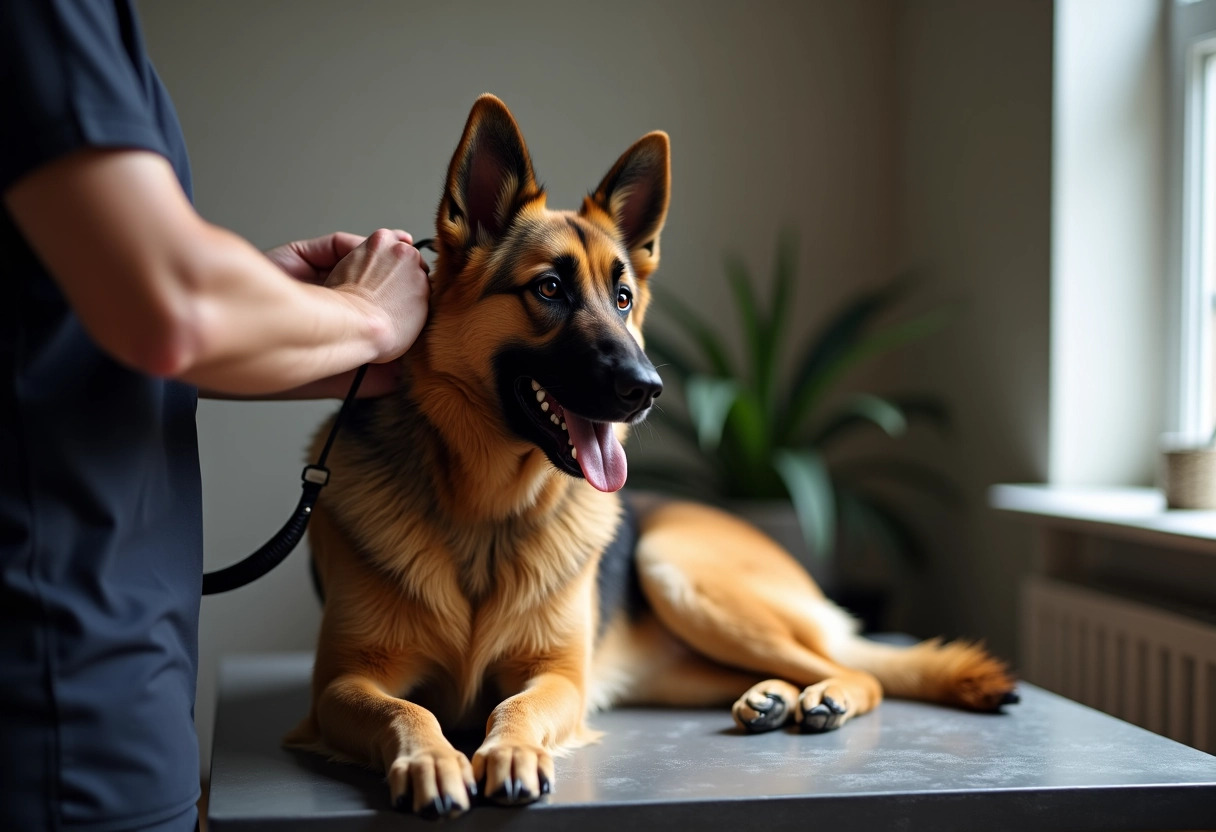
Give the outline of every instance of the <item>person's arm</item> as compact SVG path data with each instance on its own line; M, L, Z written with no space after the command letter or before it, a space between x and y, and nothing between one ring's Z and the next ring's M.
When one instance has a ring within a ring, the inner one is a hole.
M4 195L6 206L23 234L58 283L84 326L100 347L125 364L146 373L182 379L218 393L239 396L274 394L317 382L369 362L386 362L403 354L425 323L429 287L424 261L402 233L379 230L339 261L327 278L328 288L292 279L242 238L201 220L184 195L166 159L154 153L134 150L81 150L46 165L17 181Z
M324 285L334 267L366 240L365 236L345 232L336 232L325 236L286 243L264 252L265 256L285 273L295 279L316 285ZM352 370L271 394L237 396L203 388L199 390L199 396L204 398L234 400L300 400L334 398L343 400L348 394L357 371ZM368 365L357 392L359 398L383 396L399 388L402 378L399 364L395 362ZM412 243L412 236L402 230L395 230L398 239Z

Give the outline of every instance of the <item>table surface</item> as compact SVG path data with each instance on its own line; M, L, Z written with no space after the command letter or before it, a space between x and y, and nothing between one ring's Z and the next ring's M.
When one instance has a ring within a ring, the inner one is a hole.
M727 710L623 709L594 716L591 724L607 733L603 741L558 760L556 793L522 810L482 805L448 825L459 830L519 830L724 829L807 830L810 824L834 823L838 830L1087 830L1216 828L1216 758L1034 687L1021 685L1022 702L999 715L974 714L915 702L887 701L877 710L827 734L803 735L789 730L748 736L736 731ZM311 653L280 653L226 658L221 667L209 810L211 830L379 830L425 827L429 822L390 810L384 779L373 772L281 748L278 740L307 712Z

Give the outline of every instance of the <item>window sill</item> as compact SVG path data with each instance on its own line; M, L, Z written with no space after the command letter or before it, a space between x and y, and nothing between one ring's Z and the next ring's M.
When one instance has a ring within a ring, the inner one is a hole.
M1159 489L1138 487L1066 487L1035 484L998 484L989 489L989 504L996 510L1023 517L1043 526L1160 547L1216 555L1216 511L1169 510Z

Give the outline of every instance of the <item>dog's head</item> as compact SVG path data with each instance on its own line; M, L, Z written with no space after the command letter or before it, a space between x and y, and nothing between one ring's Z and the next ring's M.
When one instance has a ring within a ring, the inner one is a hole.
M661 380L642 349L641 325L649 300L648 280L659 261L659 235L665 220L670 186L668 137L662 132L650 133L628 148L576 212L548 210L520 129L502 101L487 94L476 101L450 165L438 214L431 311L424 346L428 368L459 388L463 402L485 411L494 437L538 447L559 471L588 480L597 490L615 491L624 484L627 468L621 442L626 426L644 419L662 388ZM477 443L488 439L471 435L466 441Z

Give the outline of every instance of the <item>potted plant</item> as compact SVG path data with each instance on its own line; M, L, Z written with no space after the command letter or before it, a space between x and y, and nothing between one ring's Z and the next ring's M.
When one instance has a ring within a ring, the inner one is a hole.
M792 363L782 360L791 340L790 313L795 285L796 239L788 232L779 238L768 306L762 309L757 288L743 260L728 257L727 272L746 346L744 357L732 356L722 332L673 294L656 287L655 309L684 336L684 347L652 320L647 329L647 348L670 390L652 416L658 438L676 437L685 454L631 465L631 485L680 494L741 511L800 557L830 593L847 605L829 567L848 553L879 550L902 568L918 566L925 553L920 533L890 494L905 486L952 502L958 498L953 484L934 468L890 453L889 441L903 436L912 422L923 421L943 430L949 426L948 408L938 397L921 393L841 392L851 372L894 350L936 332L949 317L941 307L925 313L896 315L917 284L906 276L852 296L805 337ZM849 438L868 428L889 437L876 453L840 453Z

